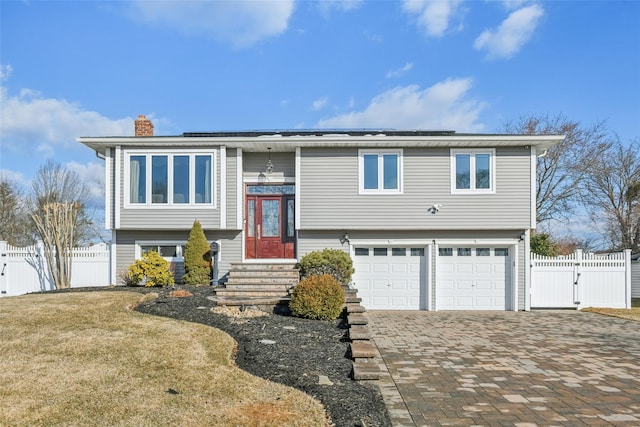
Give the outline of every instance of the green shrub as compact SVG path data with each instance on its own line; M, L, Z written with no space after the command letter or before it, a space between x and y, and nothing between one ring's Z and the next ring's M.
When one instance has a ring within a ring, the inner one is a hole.
M195 220L191 229L188 240L185 247L184 256L184 261L185 273L181 281L185 284L197 285L198 284L209 284L211 276L211 263L210 246L199 221Z
M553 257L558 255L558 248L557 244L553 241L550 235L546 233L532 233L530 240L530 251L539 255L548 256Z
M309 253L302 257L299 263L300 271L302 276L307 277L314 275L321 275L328 274L332 276L342 284L345 285L349 283L354 272L353 264L349 255L344 251L337 249L328 249L326 248L321 251L314 251Z
M130 266L128 270L131 285L143 285L148 287L168 285L174 284L173 274L169 270L169 263L155 251L151 251L141 257L143 258L135 261L136 262Z
M341 284L331 275L326 274L324 275L316 275L303 278L295 288L290 303L290 308L293 315L304 318L322 320L332 320L337 318L341 314L345 300L344 290Z

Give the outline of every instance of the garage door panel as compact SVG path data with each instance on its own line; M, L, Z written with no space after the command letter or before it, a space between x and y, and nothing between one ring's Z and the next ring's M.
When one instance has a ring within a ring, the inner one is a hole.
M473 273L473 271L474 265L471 263L465 262L461 262L455 265L455 271L458 273ZM458 258L452 258L455 259L460 259Z
M388 273L389 271L389 265L381 262L379 263L373 263L372 266L372 272L377 273Z
M424 255L425 250L413 251L408 248L397 248L377 246L375 250L371 248L360 248L356 247L354 259L355 273L353 279L364 307L370 309L408 309L415 310L423 308L426 303L426 259Z
M505 310L509 305L510 291L507 287L511 285L510 268L510 257L505 255L511 251L501 248L454 248L442 248L437 259L436 296L436 308L442 310Z
M394 273L398 273L403 274L408 272L409 270L409 268L407 264L392 264L391 267L391 272Z
M478 289L483 290L491 290L495 289L496 285L494 281L490 280L476 280L475 285Z
M375 289L387 289L388 287L388 281L384 280L375 280L374 279L372 288Z
M494 270L490 264L489 264L480 263L475 265L475 269L476 273L481 274L489 274L493 273Z

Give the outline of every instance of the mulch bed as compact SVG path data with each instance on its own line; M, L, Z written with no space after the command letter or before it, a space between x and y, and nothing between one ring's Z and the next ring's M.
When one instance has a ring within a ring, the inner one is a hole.
M325 407L334 424L339 427L357 426L364 427L372 426L381 427L392 426L379 390L375 385L359 383L351 379L352 363L348 353L347 326L342 318L336 321L314 321L288 316L271 314L261 317L236 318L214 313L210 309L216 304L206 298L213 295L213 289L209 287L176 286L169 288L154 288L149 291L160 293L158 299L141 303L137 308L139 312L204 324L225 331L238 342L237 366L253 375L298 389L318 399ZM181 289L187 290L194 295L188 297L171 297L170 292ZM320 377L329 377L330 385L320 384ZM112 288L127 290L142 290L142 288Z

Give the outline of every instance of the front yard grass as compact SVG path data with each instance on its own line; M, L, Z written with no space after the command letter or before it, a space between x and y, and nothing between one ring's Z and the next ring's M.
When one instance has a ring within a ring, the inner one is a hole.
M0 374L0 425L124 425L147 426L167 425L212 426L325 426L327 422L322 404L302 392L249 375L234 365L235 341L222 331L202 325L145 315L127 308L141 299L141 294L133 292L89 292L40 294L0 299L0 353L4 362Z
M595 313L610 316L622 318L630 320L640 321L640 305L634 303L632 309L623 309L605 308L589 307L582 310L582 311Z

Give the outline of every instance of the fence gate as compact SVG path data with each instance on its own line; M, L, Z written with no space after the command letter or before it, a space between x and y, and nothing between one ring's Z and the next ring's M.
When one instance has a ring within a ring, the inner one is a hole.
M558 257L546 257L531 253L531 308L577 308L590 307L629 308L631 303L631 273L630 250L602 255L598 254L585 254L580 249L571 255Z

